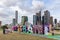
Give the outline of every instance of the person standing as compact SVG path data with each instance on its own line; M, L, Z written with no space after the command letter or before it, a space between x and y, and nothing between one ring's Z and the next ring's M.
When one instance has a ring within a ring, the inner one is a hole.
M20 25L18 25L18 32L20 32Z
M3 32L4 35L5 33L5 29L8 29L7 25L3 25L5 26L2 26Z

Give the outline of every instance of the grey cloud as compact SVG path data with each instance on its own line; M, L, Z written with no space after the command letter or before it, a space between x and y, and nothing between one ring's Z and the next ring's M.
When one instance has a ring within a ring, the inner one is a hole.
M15 12L13 10L10 9L11 6L15 7L14 6L19 6L19 8L22 10L22 12L20 15L22 14L22 15L30 15L31 16L30 14L38 10L40 10L41 7L40 6L43 6L41 4L39 4L40 5L39 7L37 6L38 4L36 4L37 7L34 7L35 4L32 4L33 3L33 1L30 2L30 0L7 0L3 2L4 6L2 6L3 7L3 10L0 12L1 14L0 14L0 17L3 17L4 18L5 17L8 21L11 21L11 20L8 20L9 19L9 16L14 15ZM25 14L22 14L22 13L24 13L24 11L26 11L26 13ZM8 23L6 20L4 22L7 22ZM33 15L33 14L32 15ZM30 17L31 18L31 17ZM8 18L8 19L7 19Z
M4 14L0 14L0 18L1 17L5 18L9 16L9 15Z
M12 15L14 15L14 13L11 9L7 8L2 8L4 9L0 10L0 17L6 18Z
M14 6L15 6L18 1L19 0L7 0L2 3L7 7Z
M5 0L3 3L6 7L15 6L18 4L20 4L17 6L22 6L23 5L24 7L25 3L28 3L26 2L30 0Z
M37 0L6 0L3 3L5 5L5 7L11 7L11 6L19 6L22 10L30 11L31 12L35 10L37 11L37 10L40 10L42 8L44 3L40 1ZM35 8L36 5L36 8ZM30 2L31 1L31 2ZM37 2L36 1L37 1ZM34 3L35 2L35 3ZM38 3L37 3L38 2ZM31 7L32 7L32 8Z

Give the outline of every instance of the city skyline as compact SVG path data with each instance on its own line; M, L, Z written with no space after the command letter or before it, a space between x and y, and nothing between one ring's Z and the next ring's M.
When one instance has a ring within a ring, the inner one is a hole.
M29 22L31 22L32 24L33 20L33 15L42 9L42 11L43 11L47 9L48 10L50 11L51 17L52 15L54 19L55 17L59 22L60 18L60 14L59 16L60 10L60 1L58 0L7 0L9 1L5 0L0 0L0 21L2 21L2 24L8 24L12 23L12 19L15 18L15 11L18 10L18 20L19 24L21 21L21 17L24 16L28 16ZM42 12L42 13L43 13L44 12Z

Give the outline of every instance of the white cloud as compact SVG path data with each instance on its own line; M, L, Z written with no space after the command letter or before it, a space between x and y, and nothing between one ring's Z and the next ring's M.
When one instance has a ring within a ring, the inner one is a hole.
M44 7L44 3L41 1L32 1L32 4L34 8L42 9L40 8Z
M44 9L44 5L45 6L43 1L33 0L32 0L32 4L31 5L33 6L29 6L31 7L24 9L29 12L35 13L39 11Z
M44 2L41 1L38 1L38 0L33 0L30 2L30 0L0 0L0 14L1 16L0 16L2 19L1 20L3 20L3 24L11 23L12 22L12 20L15 16L14 16L15 10L18 10L19 15L18 15L19 17L18 18L20 19L17 21L22 22L20 21L21 20L21 16L24 16L25 15L25 16L28 16L29 19L29 22L31 22L32 23L33 22L33 14L40 10L40 9L44 7ZM30 2L30 3L29 2ZM5 19L5 20L4 20Z

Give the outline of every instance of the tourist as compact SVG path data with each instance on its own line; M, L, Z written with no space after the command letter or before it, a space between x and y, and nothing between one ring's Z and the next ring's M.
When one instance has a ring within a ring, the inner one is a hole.
M8 29L7 25L3 25L5 26L2 26L3 32L4 35L5 33L5 29Z

